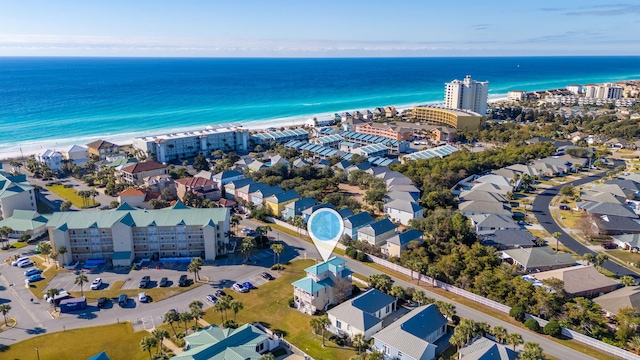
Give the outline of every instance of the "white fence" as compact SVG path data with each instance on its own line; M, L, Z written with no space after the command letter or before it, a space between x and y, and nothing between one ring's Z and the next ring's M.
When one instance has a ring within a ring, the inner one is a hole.
M308 236L307 231L306 229L296 227L284 221L277 219L269 217L267 217L266 220L275 224L286 228L302 235L307 236Z
M562 334L567 337L584 344L621 358L629 360L640 360L640 356L634 354L625 350L590 337L562 327ZM508 314L511 308L505 305L451 285L440 281L436 281L436 286L448 291L499 311ZM425 275L419 274L401 266L371 255L367 255L372 262L411 277L427 283L433 284L433 279ZM542 319L528 314L526 318L535 318L542 327L549 322Z

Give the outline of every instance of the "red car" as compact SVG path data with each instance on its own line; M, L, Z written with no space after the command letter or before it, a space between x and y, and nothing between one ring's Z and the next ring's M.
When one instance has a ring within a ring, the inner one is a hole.
M618 247L615 243L611 242L607 243L602 243L601 246L605 249L616 249Z

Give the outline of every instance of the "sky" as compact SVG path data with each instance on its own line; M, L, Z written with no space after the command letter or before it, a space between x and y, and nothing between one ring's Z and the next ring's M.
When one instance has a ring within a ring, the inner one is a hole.
M198 57L361 57L430 56L563 56L586 55L640 55L640 0L609 3L591 0L534 1L472 0L442 1L416 0L329 0L315 1L293 0L247 0L239 1L193 0L172 1L156 0L113 0L105 1L75 0L0 0L0 56L117 56Z

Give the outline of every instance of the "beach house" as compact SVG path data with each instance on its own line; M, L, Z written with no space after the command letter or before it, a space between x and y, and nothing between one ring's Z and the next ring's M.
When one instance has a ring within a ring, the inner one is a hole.
M357 240L361 241L365 241L375 246L381 246L385 244L387 240L396 234L397 226L391 222L387 217L383 219L369 224L358 229L357 234Z
M12 216L4 219L0 220L0 228L5 227L12 229L8 236L11 238L19 239L22 235L29 235L32 239L42 235L46 232L46 225L48 220L37 212L32 210L14 210Z
M352 337L357 334L362 334L366 340L370 339L374 334L382 329L384 319L395 311L396 307L396 298L375 289L372 289L363 293L352 299L346 301L327 311L328 317L331 324L328 328L329 331L337 335L345 335Z
M115 154L119 153L120 149L118 145L112 143L104 140L96 140L96 141L86 144L88 151L89 155L97 157L102 160L106 159L106 157Z
M383 245L382 250L389 256L400 256L401 252L406 249L410 243L414 242L417 244L422 244L423 240L423 233L415 229L409 229L409 230L396 234L392 236L386 240L386 247Z
M63 159L70 161L74 164L79 166L83 166L85 164L89 161L89 154L87 148L79 145L74 145L62 151Z
M282 214L283 220L288 220L293 217L297 216L301 216L302 212L307 209L313 206L317 205L317 200L310 198L304 198L289 203L285 205L285 208Z
M365 226L371 224L374 220L372 216L368 212L364 211L354 215L349 216L344 219L344 234L350 237L354 240L358 240L358 230Z
M62 153L50 149L46 149L36 154L35 158L38 162L46 166L52 170L60 170L62 166L62 162L63 158Z
M393 221L398 222L404 225L408 225L411 220L423 217L424 208L419 205L418 203L405 201L406 200L395 199L383 205L384 213L388 215Z
M221 192L214 181L200 177L189 177L175 180L177 193L178 198L183 201L187 193L191 193L197 197L202 199L206 199L214 201L219 200L221 196Z
M270 210L273 215L280 217L283 213L285 209L285 206L296 201L300 199L300 197L296 191L292 189L284 192L276 193L264 199L265 204Z
M331 304L336 304L338 300L337 294L334 294L333 287L335 283L338 279L346 279L350 284L352 271L346 265L346 261L336 257L332 257L325 262L322 262L305 269L306 277L292 283L294 290L294 303L297 309L308 314L313 314L318 310L325 310ZM345 296L350 295L350 291L347 291Z
M136 185L141 185L146 177L165 175L168 173L166 165L153 161L148 161L146 162L132 163L122 167L118 173L120 182Z

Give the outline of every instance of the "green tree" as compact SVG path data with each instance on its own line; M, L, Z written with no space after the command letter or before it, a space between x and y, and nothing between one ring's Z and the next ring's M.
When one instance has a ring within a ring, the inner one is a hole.
M233 311L234 315L233 321L235 322L237 313L244 308L243 303L238 300L234 299L235 300L231 300L229 304L229 308Z
M0 313L2 313L4 318L4 322L6 326L7 324L7 316L10 310L11 310L11 306L8 304L0 304Z
M594 260L594 265L599 269L601 269L602 265L607 261L609 260L609 256L604 253L600 253L598 254L597 254Z
M568 198L573 198L575 194L575 187L571 185L565 185L560 189L560 193L563 197Z
M364 338L364 334L360 333L356 334L352 337L352 343L353 345L356 349L359 355L364 345L365 347L366 342Z
M203 303L198 300L194 300L189 304L189 308L192 316L194 320L194 328L198 329L198 320L203 317L205 313L202 309L203 309Z
M274 256L277 257L277 267L279 273L280 265L279 267L280 261L280 256L283 251L284 253L284 246L283 244L273 243L270 248L274 252Z
M150 360L152 359L151 352L151 351L157 344L157 339L152 336L147 336L141 340L140 345L142 351L148 351Z
M188 328L188 321L189 323L192 319L193 321L193 313L192 315L191 311L184 311L179 314L180 321L183 323L184 323L185 331L185 333Z
M636 355L640 355L640 336L633 336L627 343L627 345L631 351L632 350Z
M499 344L501 344L505 341L508 334L506 329L504 327L500 326L496 326L492 328L491 333Z
M50 243L48 242L41 242L38 246L42 255L46 257L47 263L49 263L49 257L52 251L52 248Z
M587 265L594 263L595 257L593 254L589 253L585 253L583 256L583 260L587 262Z
M65 255L67 252L67 248L64 246L60 246L57 251L62 257L62 263L65 264L66 264L65 259Z
M6 242L8 243L9 242L8 238L9 234L13 231L12 228L11 228L7 226L4 226L0 227L0 241L1 239L3 243Z
M456 309L454 305L448 302L438 300L434 303L438 308L438 309L447 319L451 320L456 313Z
M86 275L84 274L78 274L75 279L74 284L79 285L80 285L81 289L81 296L85 296L83 294L83 285L89 281Z
M200 280L199 273L203 265L203 259L199 257L194 257L188 266L188 271L192 273L194 273L194 282L196 281L196 277L199 281Z
M620 283L625 286L632 286L636 284L636 282L634 278L630 276L626 275L627 276L622 276L620 279Z
M276 360L276 357L271 353L267 353L263 355L258 359L261 360Z
M374 288L387 294L391 289L394 281L386 274L374 274L369 277L368 282L370 287Z
M514 352L516 348L516 347L524 343L524 341L520 333L509 333L506 338L506 342L513 347Z
M177 336L177 334L174 326L172 325L176 322L179 322L180 319L178 313L175 311L167 311L163 316L163 323L168 323L172 329L173 333L174 331L174 336Z
M551 319L543 328L543 330L544 334L552 336L557 336L561 334L562 328L556 319Z
M395 300L398 301L398 299L403 298L405 294L404 288L402 286L396 285L392 287L389 293L389 295L393 296L397 299Z
M55 311L56 305L55 296L59 295L59 290L55 288L51 288L47 290L46 294L49 300L50 298L51 300L51 304Z
M245 256L245 262L248 262L252 249L256 248L256 245L255 238L250 236L246 236L248 237L245 237L241 245L241 251Z
M418 303L419 306L421 306L427 302L427 298L424 291L422 290L417 290L413 293L412 300L417 303Z
M201 154L194 158L193 167L193 169L199 172L200 171L206 171L210 170L210 166L205 157Z
M232 215L230 219L230 224L235 228L237 232L237 228L240 223L242 219L239 215Z
M519 354L518 359L521 360L546 360L546 356L544 355L543 350L540 345L534 342L528 342L524 344L523 351Z
M556 247L555 251L558 252L559 248L559 239L562 235L562 233L560 232L555 232L551 235L556 239Z

